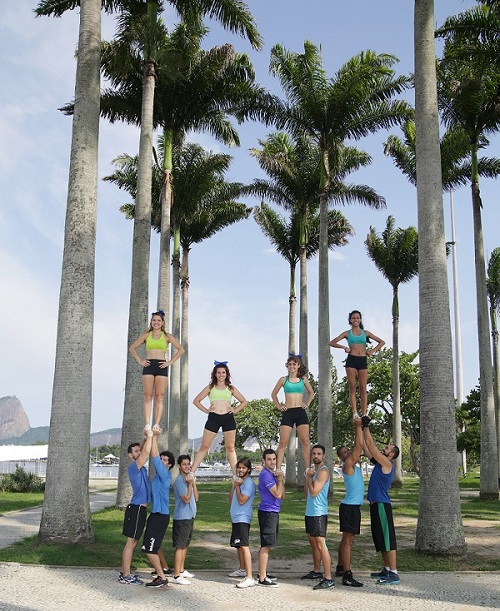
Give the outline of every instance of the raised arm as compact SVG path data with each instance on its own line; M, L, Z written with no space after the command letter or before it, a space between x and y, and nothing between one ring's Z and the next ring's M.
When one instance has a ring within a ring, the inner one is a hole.
M313 477L314 473L312 469L308 469L306 472L306 486L309 492L310 496L314 498L320 493L330 476L329 469L321 468L318 473L314 482Z
M368 426L363 426L363 433L365 444L369 454L376 462L380 464L384 473L389 473L392 469L392 463L389 458L384 455L377 447L374 441Z
M150 428L147 432L147 435L141 447L141 452L139 456L135 462L139 470L147 462L152 446L153 432Z

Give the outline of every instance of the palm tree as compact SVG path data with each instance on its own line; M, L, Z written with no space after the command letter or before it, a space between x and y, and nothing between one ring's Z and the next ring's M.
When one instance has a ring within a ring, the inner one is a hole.
M73 123L58 323L55 367L49 439L49 448L45 494L39 533L40 540L62 543L92 543L94 539L90 510L88 490L92 380L92 360L95 272L95 253L97 202L99 112L100 76L101 0L81 0L75 96L75 111ZM51 14L43 2L37 8L37 15Z
M405 229L395 227L395 217L389 216L387 220L386 228L379 237L375 228L371 227L365 243L368 254L384 277L389 281L393 290L392 312L393 334L392 384L393 406L393 442L400 448L402 447L399 363L399 308L398 293L399 285L410 281L418 272L418 235L416 229L411 226ZM401 452L396 461L396 469L393 486L402 487Z
M490 306L490 316L492 333L493 355L493 368L494 396L497 438L497 445L498 455L500 458L500 368L499 345L499 335L497 319L497 313L500 312L500 248L496 248L492 251L488 265L487 289ZM499 470L500 468L500 459L499 461Z
M393 101L394 96L407 88L410 80L406 77L395 77L392 67L396 60L393 56L366 51L355 56L342 66L333 79L328 78L323 68L320 51L312 43L305 41L303 54L289 52L279 45L274 46L271 52L271 72L278 77L288 101L282 101L270 95L266 100L260 99L257 107L245 108L247 114L274 124L280 129L285 129L295 138L309 138L318 149L320 157L319 207L320 215L319 282L318 361L319 365L318 378L318 429L322 436L321 442L329 453L332 446L331 419L331 378L329 345L328 246L327 226L328 192L341 182L338 175L342 170L340 163L341 148L347 139L357 140L383 127L388 127L410 117L412 111L404 101ZM380 207L384 202L378 195L372 202L373 207ZM341 202L342 188L335 200ZM355 195L348 202L357 201Z
M462 554L466 549L461 517L456 458L455 410L452 375L452 346L445 243L436 77L434 29L434 0L415 0L414 20L416 127L416 142L418 218L418 232L427 238L419 241L419 301L420 305L419 326L421 437L421 460L419 506L416 539L416 550L436 554Z
M308 361L307 265L310 222L318 208L318 186L321 180L320 167L320 153L317 146L305 137L295 140L285 133L276 132L260 143L262 149L251 149L251 153L257 160L263 171L268 175L268 179L255 179L248 189L249 193L268 200L285 208L297 217L299 236L300 290L299 342L299 351L306 366ZM371 158L368 154L353 147L342 146L339 151L339 161L338 182L333 182L327 196L329 202L348 202L356 199L360 202L369 205L377 201L378 196L371 188L364 185L354 185L341 182L352 172L371 163ZM295 284L290 297L289 324L289 352L295 352L295 312L291 310L295 305ZM287 454L287 474L295 471L295 463L291 463L291 450L295 438L291 436ZM302 476L305 466L299 453L299 483L303 483Z
M480 495L481 499L497 499L499 491L498 468L490 336L486 283L486 268L483 239L481 212L482 204L479 187L478 150L484 143L488 135L497 132L500 128L500 76L498 60L487 55L470 53L467 63L455 56L454 51L468 45L470 48L482 46L483 40L458 33L447 37L442 60L438 64L438 98L442 120L448 127L459 126L465 131L469 139L471 160L471 185L473 214L478 337L481 398L481 464Z

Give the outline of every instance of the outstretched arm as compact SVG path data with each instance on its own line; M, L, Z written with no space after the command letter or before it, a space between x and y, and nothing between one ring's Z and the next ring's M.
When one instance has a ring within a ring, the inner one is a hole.
M365 426L363 429L363 433L365 444L369 454L374 460L380 464L384 472L390 472L392 469L392 464L389 458L387 457L377 448L370 431L369 427Z

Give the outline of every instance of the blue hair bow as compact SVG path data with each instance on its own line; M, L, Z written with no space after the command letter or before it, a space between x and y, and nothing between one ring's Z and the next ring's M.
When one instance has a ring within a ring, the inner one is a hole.
M291 357L295 356L299 358L302 358L302 354L296 354L292 352L289 352L289 357Z
M165 314L163 310L159 310L157 311L152 313L152 317L153 316L157 314L161 315L163 318Z
M219 366L219 365L223 366L227 365L228 361L220 361L214 360L214 364L215 366Z

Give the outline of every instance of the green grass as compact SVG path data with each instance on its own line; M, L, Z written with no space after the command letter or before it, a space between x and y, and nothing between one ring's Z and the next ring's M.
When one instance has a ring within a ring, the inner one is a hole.
M44 492L36 493L20 493L0 492L0 514L29 508L39 506L43 504Z
M120 566L124 539L122 535L123 511L111 508L93 515L95 543L83 546L71 545L40 544L35 536L0 551L0 561L67 566L96 566L116 568ZM228 497L229 483L225 482L199 483L200 496L194 534L189 553L189 567L193 569L221 569L234 566L236 554L229 546L230 524ZM398 540L398 567L401 571L428 570L440 571L461 570L500 570L500 553L485 555L470 553L464 558L441 558L418 553L414 550L415 530L418 508L418 478L407 478L402 488L391 490ZM304 498L301 490L288 490L280 517L279 545L272 553L273 558L287 565L294 559L303 557L306 563L310 561L310 550L304 530ZM500 542L500 501L481 501L478 496L479 480L476 475L460 479L460 490L465 493L462 498L462 511L466 533L473 534L474 527L482 536L486 529ZM373 549L369 525L369 507L365 504L362 509L362 533L356 540L353 550L353 565L358 570L370 570L380 562ZM328 544L334 561L340 536L338 530L338 503L343 492L342 480L336 479L334 485L334 499L330 507ZM41 504L42 495L1 493L0 506L5 511ZM256 515L251 530L251 545L255 558L259 543ZM150 567L145 556L137 549L134 558L134 567L141 570ZM168 560L172 563L171 530L170 525L164 547ZM485 522L484 529L479 528L477 522Z

